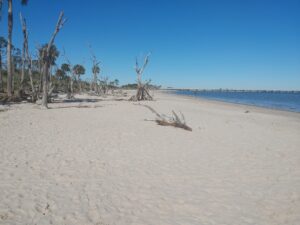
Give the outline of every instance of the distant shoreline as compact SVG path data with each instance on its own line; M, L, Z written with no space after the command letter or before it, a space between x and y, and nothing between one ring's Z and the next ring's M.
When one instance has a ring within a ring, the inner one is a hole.
M191 92L195 91L197 93L202 92L189 89L171 89L173 90L167 89L161 89L161 91L168 94L190 98L197 100L212 102L225 104L228 105L245 106L261 110L270 110L274 112L279 112L290 113L299 115L300 111L298 110L289 109L277 107L272 107L264 105L254 104L244 102L230 101L222 99L210 98L203 96L198 95L190 94L181 94L175 92L180 91L191 91ZM224 91L219 93L224 93L229 92L234 93L243 93L241 92L250 93L277 93L300 94L300 91L294 92L288 91L284 91L270 92L272 91L264 92L256 92L254 91L250 92L242 91L234 90L236 91L230 90L232 91ZM201 91L204 92L209 92L213 93L218 91L210 91L206 90L208 91Z
M163 88L159 90L166 91L187 91L204 92L250 92L267 93L300 93L300 90L272 90L256 89L258 90L250 89L213 89L204 89L182 88Z

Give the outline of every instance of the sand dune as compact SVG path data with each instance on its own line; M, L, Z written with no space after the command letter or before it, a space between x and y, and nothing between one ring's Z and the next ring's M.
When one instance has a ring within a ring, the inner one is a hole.
M106 224L110 225L117 224L226 224L230 225L257 224L283 224L295 225L300 223L300 114L261 109L247 106L228 104L169 95L164 93L155 93L156 101L141 103L149 105L161 113L170 114L173 109L183 112L189 125L193 128L192 132L176 128L159 126L152 121L156 116L145 108L126 101L115 101L109 98L89 102L59 103L50 104L51 110L40 110L37 105L21 104L10 106L8 110L0 112L0 224L65 224L69 225ZM80 105L90 108L76 108Z

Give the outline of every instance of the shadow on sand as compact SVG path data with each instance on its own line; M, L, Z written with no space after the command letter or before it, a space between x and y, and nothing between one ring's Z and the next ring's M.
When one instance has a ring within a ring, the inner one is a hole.
M48 109L56 109L71 108L99 108L104 106L98 106L94 105L90 106L86 105L73 105L71 106L62 106L52 107L48 107Z
M52 103L94 103L99 102L104 100L100 99L90 99L87 98L83 99L56 99L52 100L51 104Z

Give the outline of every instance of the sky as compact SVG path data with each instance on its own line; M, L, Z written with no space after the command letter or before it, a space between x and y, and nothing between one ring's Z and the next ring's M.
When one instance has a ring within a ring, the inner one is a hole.
M60 50L65 49L66 55L73 64L83 64L86 68L86 75L82 78L87 79L92 78L90 50L88 46L91 45L96 56L101 62L101 76L106 76L112 79L119 79L121 84L134 83L136 79L134 68L136 56L142 61L144 55L151 51L150 61L144 73L144 79L151 79L153 84L158 84L164 87L187 88L198 88L261 89L300 90L300 0L88 0L84 1L74 0L29 0L27 7L21 5L19 0L13 0L14 6L14 19L13 44L21 48L22 36L19 18L20 11L26 19L29 31L30 49L33 54L37 45L48 42L53 32L59 13L63 9L67 21L54 42ZM7 36L7 4L5 0L0 27L0 36ZM64 57L60 57L56 63L60 64L64 61Z

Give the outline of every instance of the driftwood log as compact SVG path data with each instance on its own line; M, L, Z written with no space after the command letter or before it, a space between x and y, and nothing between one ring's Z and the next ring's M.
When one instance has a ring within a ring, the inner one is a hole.
M147 108L153 113L156 115L156 119L154 120L158 125L165 126L171 126L179 128L181 128L188 131L192 131L192 128L187 125L185 119L184 115L180 112L181 117L180 118L174 110L172 110L172 116L170 117L163 114L160 114L151 107L147 105L144 105L138 104Z

